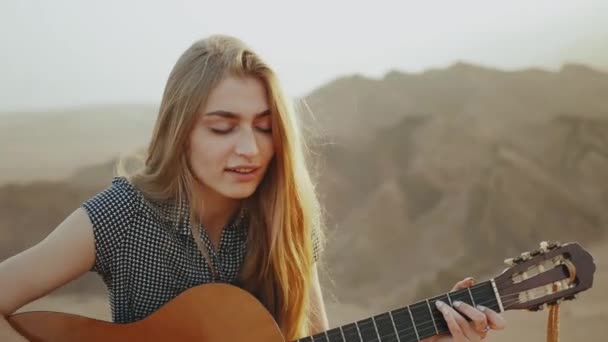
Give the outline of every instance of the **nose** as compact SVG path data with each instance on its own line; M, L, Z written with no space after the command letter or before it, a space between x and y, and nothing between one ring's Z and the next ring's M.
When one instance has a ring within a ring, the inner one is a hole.
M259 152L258 144L254 132L250 129L244 129L240 132L235 148L235 153L239 155L248 156L256 156Z

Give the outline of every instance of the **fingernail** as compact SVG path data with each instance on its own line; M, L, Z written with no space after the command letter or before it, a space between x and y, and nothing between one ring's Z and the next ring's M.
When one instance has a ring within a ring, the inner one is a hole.
M434 302L436 303L435 304L438 309L439 309L443 308L446 304L443 302L439 300L438 300Z
M461 301L455 301L452 303L454 307L458 308L462 303Z
M486 307L481 305L477 305L476 308L480 311L484 312L487 308Z

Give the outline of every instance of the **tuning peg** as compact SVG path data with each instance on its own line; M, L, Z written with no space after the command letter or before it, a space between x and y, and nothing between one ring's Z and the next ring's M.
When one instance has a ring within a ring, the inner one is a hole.
M541 243L540 241L540 249L545 250L543 251L548 251L548 244L550 244L546 241L542 241Z
M511 267L516 265L524 261L523 257L519 256L518 257L505 259L504 262L506 264Z
M522 253L520 257L522 261L528 260L531 259L531 252L525 252L523 253Z
M531 252L530 255L530 256L535 257L537 256L545 253L545 249L544 251L541 247L541 249L537 249Z
M558 241L542 241L540 244L541 249L545 251L548 251L556 248L561 247L561 243Z
M546 304L538 304L538 305L531 307L527 310L531 311L540 311L545 309L546 308Z
M504 260L504 263L508 265L509 266L515 266L515 265L530 259L534 256L541 252L538 251L540 250L537 250L533 252L525 252L520 255L520 256L513 258L509 258Z

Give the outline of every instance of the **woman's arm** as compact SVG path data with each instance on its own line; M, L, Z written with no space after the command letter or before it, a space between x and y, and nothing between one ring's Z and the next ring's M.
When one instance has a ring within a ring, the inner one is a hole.
M83 209L79 208L69 216L50 234L43 240L32 247L0 263L0 336L2 341L18 341L18 335L4 319L26 304L47 294L81 275L91 269L95 261L95 249L92 225L87 214Z
M329 329L329 325L326 310L324 304L321 286L320 285L316 264L313 268L313 274L310 298L310 310L311 308L310 327L311 335L313 335L325 331Z

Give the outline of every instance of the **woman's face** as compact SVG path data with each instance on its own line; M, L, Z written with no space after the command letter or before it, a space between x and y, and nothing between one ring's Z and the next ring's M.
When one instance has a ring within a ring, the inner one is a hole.
M222 196L234 199L242 199L252 195L261 181L274 154L274 149L271 130L271 114L269 109L266 91L263 82L253 77L244 77L228 76L221 81L216 88L212 90L190 136L189 159L192 171L203 186L203 191L212 191Z

